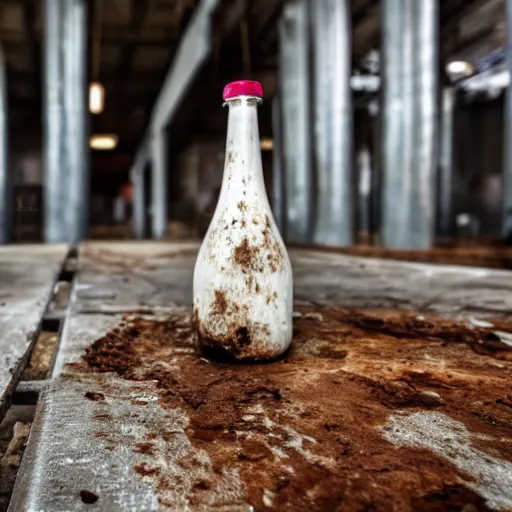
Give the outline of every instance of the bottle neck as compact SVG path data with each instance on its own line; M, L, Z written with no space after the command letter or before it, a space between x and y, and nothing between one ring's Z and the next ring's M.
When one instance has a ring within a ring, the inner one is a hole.
M228 193L232 194L251 196L255 194L265 193L262 165L258 122L257 107L259 99L254 97L240 97L226 102L229 108L225 161L223 179L219 203L224 199Z

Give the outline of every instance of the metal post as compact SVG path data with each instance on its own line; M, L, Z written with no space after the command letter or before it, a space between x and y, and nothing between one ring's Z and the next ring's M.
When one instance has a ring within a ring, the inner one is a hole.
M283 207L284 184L283 181L282 148L281 104L279 94L276 94L273 99L272 106L273 142L273 161L272 184L272 200L273 214L280 233L285 236L284 230Z
M511 237L512 233L512 80L510 80L507 90L505 116L505 134L504 145L505 151L503 177L503 190L502 213L503 217L502 224L502 233L504 237ZM507 0L507 16L508 38L507 65L510 77L512 75L512 0Z
M64 84L65 88L64 93L66 164L65 168L69 176L68 189L68 198L66 214L69 219L68 241L72 243L78 242L86 237L89 219L89 170L87 84L87 12L85 0L66 0L64 7Z
M382 141L381 156L383 195L382 212L382 237L384 245L395 248L399 248L407 245L410 189L410 177L404 168L403 154L404 96L404 77L403 60L406 56L408 50L404 46L404 36L405 24L402 0L385 0L383 12L382 51L383 60L382 65Z
M45 0L45 23L44 38L45 42L44 55L44 135L43 163L44 169L44 238L47 243L67 242L66 216L65 212L66 194L65 180L66 176L62 153L63 127L63 70L61 49L62 29L62 15L60 7L60 0Z
M340 246L348 246L353 243L354 219L353 205L352 134L352 96L350 83L351 73L351 46L350 3L346 0L324 0L315 4L314 9L324 11L315 15L315 55L317 62L317 70L320 74L315 96L319 114L316 121L316 141L320 150L318 170L319 180L318 217L315 234L315 242L323 245ZM318 69L324 66L328 69Z
M280 26L281 98L282 96L284 173L286 185L286 234L289 241L305 243L311 241L312 207L312 189L310 92L309 79L310 75L309 62L309 41L308 4L307 0L292 0L285 6Z
M382 139L383 199L383 241L386 246L393 248L426 249L433 244L434 230L434 201L436 158L436 138L438 70L438 0L411 2L407 0L385 0L383 17L383 116Z
M361 234L363 234L365 241L369 240L371 221L371 204L370 206L372 183L372 175L371 156L368 147L365 145L360 148L357 154L358 195L358 229Z
M13 229L13 217L12 213L13 203L13 189L12 176L10 171L8 149L8 128L7 95L7 80L5 66L5 58L2 46L0 44L0 244L5 244L11 241Z
M168 162L166 132L163 128L162 130L152 133L150 142L151 148L152 172L152 194L151 198L152 204L152 236L156 239L164 239L167 235L168 224L167 215L167 191L168 187L167 170L167 160Z
M141 168L132 167L131 180L133 188L133 223L134 235L136 239L143 239L146 235L146 215L145 192L145 179L144 181L145 165Z
M330 26L328 9L330 0L319 0L315 2L310 2L313 40L314 82L313 86L314 92L313 116L314 122L314 163L318 186L317 217L314 229L314 242L324 244L329 234L329 216L330 204L329 197L331 162L332 155L330 149L331 142L332 102L330 83L332 76L332 68Z
M414 38L413 64L411 68L414 85L413 109L414 113L413 124L414 139L413 146L412 189L410 210L411 216L410 239L410 247L414 249L427 249L433 246L435 233L435 203L437 156L438 89L439 49L439 0L423 0L419 2L404 1L412 4L414 21L412 25Z
M453 138L454 106L455 92L454 88L448 86L443 89L442 98L442 109L441 118L439 168L439 225L441 235L448 237L453 234L453 220L452 201L453 179Z

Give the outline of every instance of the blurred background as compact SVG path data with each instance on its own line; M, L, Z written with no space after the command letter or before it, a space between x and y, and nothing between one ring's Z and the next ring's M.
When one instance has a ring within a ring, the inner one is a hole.
M261 81L266 98L259 112L262 155L268 194L279 226L288 243L335 247L367 254L469 247L483 259L500 257L497 266L512 266L506 247L512 237L512 106L507 108L511 62L507 62L507 24L512 22L512 0L495 0L0 0L0 242L77 242L83 239L112 238L198 239L204 235L214 209L222 177L227 113L222 107L222 89L227 82L243 78Z

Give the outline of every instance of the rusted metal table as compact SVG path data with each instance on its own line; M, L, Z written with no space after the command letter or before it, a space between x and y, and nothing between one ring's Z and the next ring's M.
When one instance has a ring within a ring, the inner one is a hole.
M512 510L512 397L510 391L512 368L512 325L507 318L512 308L512 273L469 267L451 267L367 259L310 250L292 250L296 302L294 343L290 353L272 364L236 366L204 359L194 351L191 323L191 284L197 244L142 243L89 243L79 247L77 271L51 378L44 385L9 510L217 510L234 511L265 510ZM0 391L7 401L31 347L24 334L35 329L45 306L29 307L27 303L0 318L2 358L17 346L8 383ZM47 259L40 258L31 300L34 304L54 286L54 271L62 266L66 248L43 248ZM8 293L16 295L25 274L33 265L27 257L7 269L13 281ZM13 315L17 321L16 342L10 333ZM0 253L2 273L10 252Z

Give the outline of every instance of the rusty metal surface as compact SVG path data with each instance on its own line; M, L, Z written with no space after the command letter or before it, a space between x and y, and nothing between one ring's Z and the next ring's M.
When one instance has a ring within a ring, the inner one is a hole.
M192 271L198 246L189 244L121 243L117 244L87 244L82 247L70 311L67 318L51 384L43 391L10 510L199 510L248 511L253 509L244 493L244 485L234 468L215 475L216 488L197 506L188 502L193 486L212 471L214 454L191 439L187 428L195 413L191 408L163 406L161 390L148 374L141 373L139 382L115 372L95 373L84 369L82 357L88 346L120 325L126 313L147 314L146 318L190 317ZM317 378L348 375L365 383L378 375L394 383L399 372L426 370L444 373L442 361L436 361L436 350L442 350L442 344L421 352L422 356L410 369L402 353L400 361L394 362L394 344L385 337L388 352L378 361L371 352L382 337L372 321L362 340L348 347L348 358L323 345L329 343L327 325L318 324L318 340L308 334L311 322L326 322L326 304L346 307L402 309L465 318L481 324L487 316L503 317L512 311L511 273L483 269L435 266L365 259L305 250L292 251L297 308L309 308L307 313L297 313L299 332L295 341L306 340L298 349L299 359L314 368L308 378L296 372L290 382L308 391ZM419 447L432 451L430 458L441 456L456 468L449 475L468 474L476 480L473 488L491 508L507 510L512 503L509 461L500 460L495 448L472 448L474 434L465 431L464 423L449 418L440 408L436 418L428 412L395 408L376 429L383 430L379 437L402 447ZM274 416L261 416L256 403L255 412L248 414L263 422L255 432L272 425L268 440L277 435L283 451L297 453L304 459L330 464L327 459L315 459L314 444L302 430L290 430L299 409L288 410L290 425L277 423ZM511 361L480 356L465 348L463 354L469 370L457 373L458 347L450 348L452 360L446 364L459 379L470 379L464 384L473 391L490 371L510 372ZM142 360L168 372L192 370L197 363L191 345L164 346L161 353L148 346ZM430 407L440 400L430 390L420 397ZM458 392L457 384L441 388L440 395ZM142 449L150 438L156 452L151 456ZM185 382L199 380L195 373L183 373ZM453 438L453 454L446 447L445 436ZM264 495L267 504L278 498L272 493ZM498 374L488 382L503 385ZM484 442L496 444L500 441L488 436ZM166 481L155 477L155 465ZM347 328L345 324L334 324L330 329ZM379 401L379 415L387 411ZM413 342L411 355L418 351ZM207 370L214 376L217 367ZM322 344L320 353L314 343Z
M52 293L56 278L67 252L67 247L62 245L48 246L7 246L0 248L0 420L9 404L10 397L26 363L33 344L45 309Z

